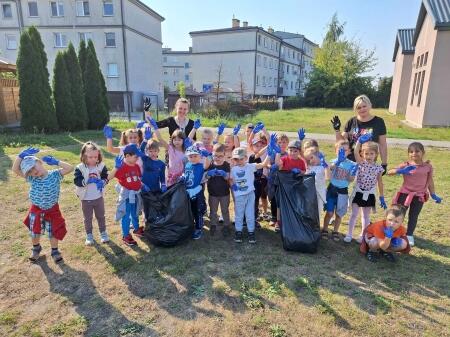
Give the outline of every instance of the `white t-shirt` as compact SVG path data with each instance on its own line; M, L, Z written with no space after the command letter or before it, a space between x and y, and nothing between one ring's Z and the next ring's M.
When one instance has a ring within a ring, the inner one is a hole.
M86 185L86 193L83 199L84 200L96 200L102 197L102 193L97 189L97 185L93 183ZM89 178L96 178L100 179L100 177L97 167L92 167L94 168L89 168Z
M306 173L309 173L314 172L315 174L315 182L316 192L319 197L324 201L326 200L326 187L325 168L320 165L316 166L308 166L307 169Z
M238 186L238 190L233 192L235 196L245 195L249 193L254 191L254 174L256 170L256 163L248 163L243 166L236 166L232 167L231 172L231 178L233 179L233 183Z

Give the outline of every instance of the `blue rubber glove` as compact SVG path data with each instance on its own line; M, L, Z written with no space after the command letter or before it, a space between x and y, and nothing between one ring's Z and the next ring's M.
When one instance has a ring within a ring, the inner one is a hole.
M391 239L393 237L394 231L392 227L387 227L384 229L384 233L386 237L386 238L390 238Z
M409 175L413 174L411 172L415 170L417 167L414 165L409 165L403 168L397 169L396 172L398 174L405 175Z
M144 132L144 136L145 140L150 140L152 137L152 132L150 127L146 127Z
M43 160L46 164L50 165L55 166L59 165L59 160L58 160L52 156L45 156L43 157L42 158L42 162Z
M272 147L273 150L276 154L280 154L281 153L281 149L279 145L277 144L273 144Z
M141 191L146 192L150 192L150 189L146 184L142 183Z
M238 191L239 189L237 185L238 184L233 184L232 183L231 188L233 191Z
M136 124L136 129L140 129L141 128L145 125L145 121L141 121Z
M262 122L258 122L254 127L252 131L253 134L256 134L262 130L263 130L265 126L264 125Z
M120 169L122 167L124 158L123 156L119 155L120 156L116 156L115 161L115 167L116 169Z
M191 199L195 198L198 193L202 190L202 186L200 185L194 188L188 189L186 190L188 194Z
M301 173L301 170L297 168L293 168L292 170L291 168L291 172L295 174L297 174Z
M320 165L324 168L328 168L328 164L326 162L324 154L321 152L319 152L318 156L320 161Z
M433 194L432 192L431 197L436 203L440 203L442 202L442 198L441 198L434 193Z
M194 126L192 126L196 129L199 129L201 126L201 121L200 119L196 119L194 122Z
M399 238L392 238L391 241L391 246L394 247L400 247L402 244L403 239Z
M207 175L208 177L212 177L216 176L216 173L217 169L214 169L207 171Z
M161 192L164 193L167 191L167 188L166 184L161 184Z
M350 174L352 177L356 176L358 169L358 164L354 165L351 169Z
M238 135L239 132L241 128L241 124L237 124L233 130L233 134L234 136Z
M200 153L202 157L207 157L205 158L212 156L212 154L208 151L205 149L201 150L200 149Z
M27 156L32 156L40 151L38 148L36 148L30 147L20 152L18 156L19 158L23 159Z
M274 164L272 166L271 164L270 171L272 173L276 172L279 168L278 165Z
M225 178L227 175L227 174L225 171L221 170L216 170L216 174L214 175L219 176L220 176Z
M147 119L148 123L152 126L154 130L158 130L158 126L156 121L152 118L151 117L147 117Z
M300 128L298 131L298 136L300 141L303 141L305 137L306 133L305 135L306 130L304 128Z
M361 144L363 144L371 140L372 138L372 133L367 133L362 135L358 138L357 142Z
M110 126L106 125L105 125L103 129L103 131L105 138L110 139L112 139L112 128Z
M126 146L130 147L132 149L136 156L141 157L141 158L145 156L143 152L141 151L140 150L136 144L130 144Z
M103 188L105 187L106 183L104 180L98 179L97 183L96 181L97 190L101 192L102 192Z
M225 123L220 123L217 130L217 134L220 136L222 135L226 126Z
M338 155L338 159L336 163L337 166L341 163L346 160L345 150L342 146L339 150Z
M99 179L98 178L90 177L87 181L86 183L89 184L93 183L96 184Z
M186 149L191 146L193 145L193 141L189 138L187 138L189 137L185 138L183 144L185 149Z
M385 201L384 196L379 196L380 207L381 207L386 210L387 209L387 205Z

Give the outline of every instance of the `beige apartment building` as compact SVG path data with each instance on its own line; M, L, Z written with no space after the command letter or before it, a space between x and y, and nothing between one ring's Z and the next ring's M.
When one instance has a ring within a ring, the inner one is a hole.
M21 31L34 25L40 32L48 58L48 68L51 75L58 50L64 50L71 41L77 49L80 40L92 40L95 46L101 69L105 79L112 111L141 111L143 96L150 96L153 103L163 104L162 56L161 22L165 19L139 0L60 0L54 1L0 0L0 52L3 57L13 62L17 59Z

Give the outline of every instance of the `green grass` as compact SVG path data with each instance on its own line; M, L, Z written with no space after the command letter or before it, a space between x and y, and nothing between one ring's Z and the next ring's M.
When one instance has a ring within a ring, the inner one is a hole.
M399 256L396 265L383 260L373 265L359 254L357 244L321 242L318 253L311 255L284 251L279 237L266 222L257 234L258 243L254 246L245 242L239 246L221 236L220 231L212 238L207 231L203 240L187 242L171 249L158 248L140 239L135 249L124 246L120 239L120 228L113 223L116 195L113 184L108 184L105 199L108 230L112 241L109 245L84 246L84 227L79 201L75 195L71 176L64 179L60 204L67 223L68 235L61 245L66 264L56 266L51 260L48 240L42 240L45 256L38 264L30 264L27 260L31 242L21 221L27 212L28 185L10 172L10 164L21 147L41 144L49 153L74 164L78 163L80 143L91 138L103 145L104 141L100 131L39 137L33 135L1 136L2 155L0 177L2 213L0 211L0 287L2 294L0 305L0 334L8 336L255 336L450 336L450 282L450 218L450 181L446 167L450 165L449 150L427 148L427 156L434 166L437 193L445 199L442 204L426 203L420 216L416 234L416 246L409 256ZM384 177L387 201L391 199L401 182L401 177ZM389 148L390 166L406 160L406 150L402 148ZM320 146L330 159L332 149L331 144L324 143ZM106 164L112 168L113 156L107 155ZM379 210L371 219L380 219L383 213ZM98 240L98 231L94 221L94 236ZM340 231L346 232L347 217Z

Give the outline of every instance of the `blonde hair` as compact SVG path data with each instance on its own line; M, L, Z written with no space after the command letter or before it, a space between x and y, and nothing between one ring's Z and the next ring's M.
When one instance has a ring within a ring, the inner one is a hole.
M213 136L213 131L211 129L207 128L208 129L204 129L202 132L202 136L203 135Z
M376 162L379 152L379 148L378 144L372 141L370 141L363 144L362 144L360 152L362 153L362 152L366 150L370 151L374 151L376 154L375 160Z
M129 129L127 130L122 132L119 144L120 144L121 146L128 145L129 141L128 142L128 137L131 133L135 133L138 135L138 139L139 145L143 140L143 135L141 130L135 129Z
M353 109L355 113L357 112L357 108L361 103L365 103L369 108L372 108L372 105L370 99L365 95L360 95L355 98L353 105Z
M93 151L98 151L98 162L96 163L101 163L103 160L103 158L101 150L99 146L95 143L91 141L87 141L89 142L84 143L81 149L80 156L80 162L86 164L86 152L90 150Z
M177 109L180 104L187 104L188 106L188 110L190 110L190 103L188 99L184 98L180 98L176 101L173 112L176 116L177 112Z
M277 136L278 136L278 140L285 140L289 142L289 137L284 133L278 133Z
M311 148L316 148L317 150L319 149L319 145L317 141L318 140L312 139L307 139L303 144L303 150L306 151L306 149Z
M308 159L309 156L312 155L316 156L318 159L318 154L319 152L317 147L313 146L310 146L304 150L304 157L307 162L308 166L310 163Z

